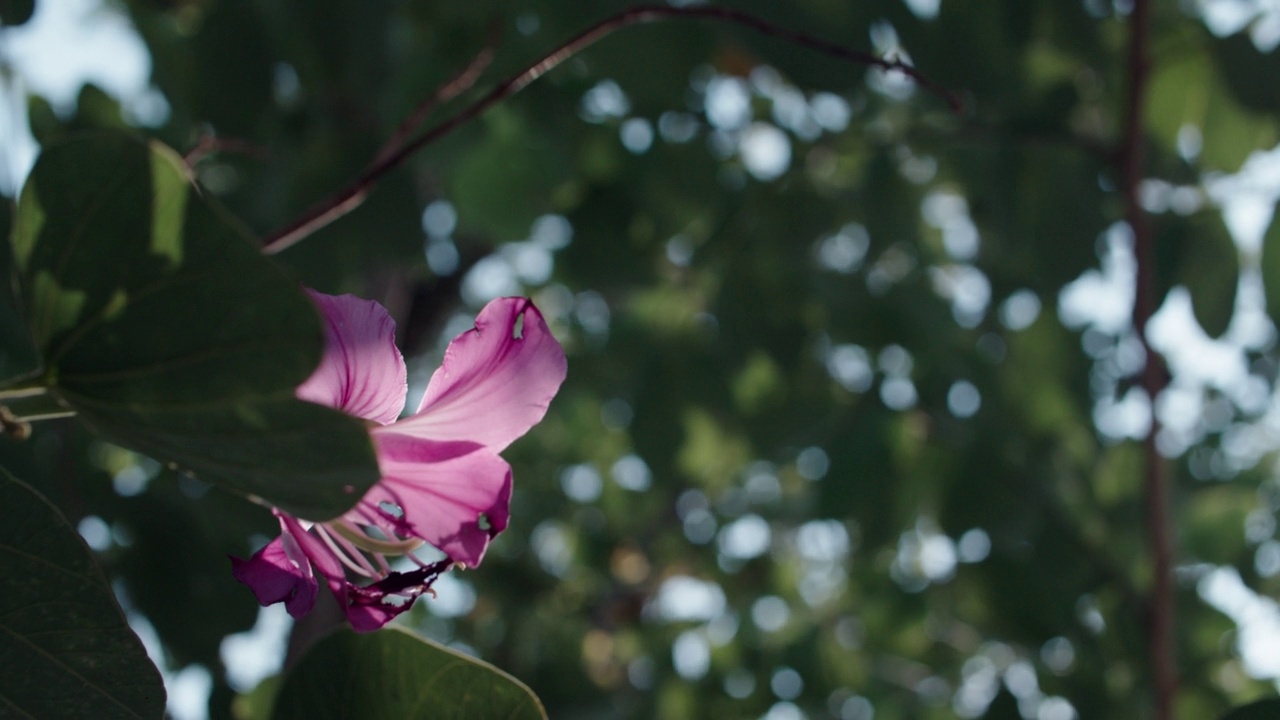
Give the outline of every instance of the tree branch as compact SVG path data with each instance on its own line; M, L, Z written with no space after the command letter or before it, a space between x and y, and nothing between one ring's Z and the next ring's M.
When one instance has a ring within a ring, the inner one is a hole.
M1149 48L1150 0L1134 0L1129 20L1128 95L1123 138L1119 161L1126 220L1133 234L1137 270L1133 325L1145 349L1146 360L1140 382L1153 405L1167 383L1167 371L1162 358L1150 345L1145 331L1159 301L1155 293L1155 258L1154 237L1139 199L1145 156L1143 122L1150 67ZM1159 424L1153 411L1151 428L1145 441L1145 493L1149 548L1154 577L1147 603L1148 644L1156 720L1171 720L1177 688L1176 651L1174 636L1175 594L1168 468L1156 445Z
M410 115L398 126L396 131L374 158L374 165L391 156L401 149L426 121L434 110L441 104L448 102L473 87L480 76L492 62L500 33L496 25L490 32L490 39L486 45L459 74L438 89L426 100L418 105Z
M948 103L953 112L960 114L964 108L958 96L934 82L913 67L896 58L887 58L835 44L805 33L785 29L757 17L731 8L710 6L676 7L661 5L645 5L628 9L597 23L497 86L478 100L415 139L398 142L400 130L370 167L349 185L310 209L294 222L265 238L262 252L271 254L281 251L358 206L376 182L419 150L477 117L496 104L516 93L569 58L610 34L633 25L672 19L710 20L735 24L840 59L866 66L901 72ZM474 61L466 71L439 90L436 95L402 124L402 128L417 128L425 114L442 100L436 99L452 88L461 93L476 79L469 71L478 64Z

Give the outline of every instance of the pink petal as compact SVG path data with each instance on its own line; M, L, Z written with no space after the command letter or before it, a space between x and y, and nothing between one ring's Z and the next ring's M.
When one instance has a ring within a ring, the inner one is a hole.
M366 632L378 629L401 613L409 609L419 596L428 591L440 574L448 570L451 564L447 559L409 572L394 572L382 580L367 586L355 586L348 583L341 594L334 593L340 600L350 623L357 632Z
M325 542L313 533L307 531L296 518L276 510L275 513L280 520L284 535L289 536L318 572L331 581L345 579L345 570L341 562Z
M326 350L319 366L295 392L300 399L337 408L349 414L385 425L395 421L403 409L407 390L405 362L395 344L395 324L385 309L378 303L349 295L333 296L309 291L326 322Z
M381 595L373 596L362 588L340 577L331 577L326 579L330 590L342 609L353 629L358 632L369 632L379 629L399 614L410 608L412 602L401 605L383 604Z
M474 328L460 335L450 343L441 366L432 377L416 415L396 423L398 430L431 440L476 442L498 452L522 435L543 417L549 404L566 376L567 366L563 350L550 331L538 309L526 298L502 298L490 302L477 317Z
M261 605L266 606L283 601L289 613L296 618L306 614L314 607L318 586L309 562L289 534L283 534L265 546L248 560L232 557L232 573L235 578L249 587Z
M374 429L373 436L383 477L364 497L373 504L390 503L401 508L405 533L421 538L443 552L454 562L468 566L480 564L490 540L505 528L508 521L511 490L511 470L509 465L489 449L470 443L439 443L398 432L401 422L389 427Z
M413 600L407 600L398 605L385 604L380 598L369 601L364 601L357 599L360 588L348 585L350 595L344 600L342 595L338 595L348 620L354 630L361 633L375 631L381 628L401 613L412 608Z

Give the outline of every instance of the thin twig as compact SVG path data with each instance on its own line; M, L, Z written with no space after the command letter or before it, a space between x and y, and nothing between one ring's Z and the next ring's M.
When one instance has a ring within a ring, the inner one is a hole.
M671 19L712 20L734 24L847 61L884 70L901 72L948 103L949 107L959 115L964 110L959 96L934 82L910 65L897 58L888 58L838 45L805 33L785 29L752 15L730 8L710 6L676 7L661 5L645 5L628 9L597 23L494 88L478 100L417 138L403 143L395 151L376 161L351 184L306 212L297 220L264 239L263 252L272 254L283 250L357 206L376 182L419 150L475 118L496 104L516 93L569 58L608 35L630 26Z
M183 159L188 167L193 167L205 158L213 154L222 152L234 154L257 159L266 159L270 154L268 150L260 146L245 141L232 138L220 138L211 133L205 133L200 137L195 146L184 155Z
M376 155L372 164L375 165L396 153L425 122L434 110L472 88L481 75L492 62L500 33L500 27L496 25L491 29L489 39L485 46L460 73L436 90L433 94L420 104L402 121L393 134Z
M1150 345L1145 331L1157 305L1154 277L1155 246L1151 229L1139 200L1139 188L1143 178L1144 156L1143 114L1150 71L1149 44L1150 0L1134 0L1129 20L1128 96L1122 149L1119 160L1126 219L1133 233L1137 270L1133 324L1146 353L1146 361L1140 382L1153 404L1167 383L1167 371L1162 358ZM1148 600L1148 649L1154 699L1154 720L1171 720L1177 691L1176 650L1174 639L1175 593L1168 468L1156 445L1159 422L1153 414L1151 427L1145 441L1145 497L1147 508L1148 539L1154 578Z

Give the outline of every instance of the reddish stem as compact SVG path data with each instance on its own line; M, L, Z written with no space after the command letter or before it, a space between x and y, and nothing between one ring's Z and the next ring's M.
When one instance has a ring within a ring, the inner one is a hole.
M1149 344L1146 329L1158 303L1154 279L1155 240L1138 196L1145 161L1143 124L1147 87L1150 71L1149 44L1150 0L1134 0L1130 19L1130 40L1128 64L1128 102L1120 157L1122 189L1126 220L1133 234L1137 271L1133 324L1145 350L1146 360L1140 383L1153 404L1167 384L1167 371L1163 359ZM1175 633L1175 588L1173 572L1173 538L1171 529L1169 480L1166 463L1155 444L1160 425L1153 412L1151 428L1145 441L1145 492L1149 547L1154 577L1148 601L1148 645L1156 720L1171 720L1177 688Z
M491 32L489 42L458 75L435 91L428 99L418 105L402 122L374 159L374 164L392 155L399 150L426 121L433 111L442 104L448 102L471 88L493 60L499 30L495 27Z
M194 147L185 154L183 159L187 166L192 168L208 156L218 153L228 153L261 160L269 157L269 150L242 140L231 138L219 138L209 132L201 136Z
M808 34L785 29L749 14L729 8L711 6L677 7L661 5L646 5L627 9L594 25L500 84L478 100L415 139L389 146L367 170L349 185L312 208L292 223L264 239L263 251L269 254L279 252L358 206L376 182L423 147L445 136L531 83L566 60L604 37L629 26L670 19L711 20L736 24L844 60L888 71L899 71L910 77L923 87L945 100L957 115L964 109L958 96L930 80L913 67L898 59L891 59L837 45ZM456 79L445 88L459 84Z

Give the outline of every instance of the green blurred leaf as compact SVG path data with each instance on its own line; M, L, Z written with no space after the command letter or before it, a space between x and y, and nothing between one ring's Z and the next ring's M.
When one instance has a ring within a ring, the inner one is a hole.
M294 400L293 391L319 362L324 336L317 312L296 283L260 254L245 234L199 196L180 157L158 144L147 145L124 134L84 134L45 149L20 197L13 238L14 257L33 337L46 363L46 381L55 396L106 437L246 494L256 495L310 519L321 520L346 510L379 476L364 424L335 411Z
M404 718L471 718L546 719L541 703L524 684L487 663L397 629L391 629L361 635L342 629L319 642L287 676L279 692L273 717L278 720L365 717Z
M506 240L516 239L526 236L533 220L547 211L560 160L553 153L546 138L533 137L518 116L500 108L485 116L484 125L489 132L484 141L465 155L453 169L450 179L451 198L457 204L461 225Z
M1246 526L1246 518L1257 506L1256 492L1252 489L1229 484L1200 487L1188 500L1179 519L1179 546L1187 556L1201 562L1229 565L1248 555L1249 546L1244 533L1239 529Z
M145 492L120 499L120 507L128 513L114 520L113 528L131 543L126 553L109 552L111 575L124 583L133 610L143 613L165 642L166 661L175 669L196 662L216 673L221 664L220 648L224 637L252 629L261 608L239 582L229 582L227 554L238 554L253 534L276 525L275 518L229 494L210 492L199 495L199 483L164 472L148 482ZM265 521L259 525L244 522L244 516Z
M196 59L190 66L193 74L187 87L192 91L190 99L195 117L212 125L219 134L230 137L252 137L255 130L269 114L272 88L272 50L264 37L262 13L250 3L218 3L211 5L191 43L191 49Z
M165 691L159 673L149 660L140 640L129 628L106 579L95 564L88 548L60 512L29 486L0 469L0 504L8 517L0 526L0 637L0 716L43 718L162 718L165 706Z
M1280 716L1280 699L1273 698L1259 701L1235 708L1223 716L1220 720L1273 720Z
M1017 698L1001 684L999 691L982 716L983 720L1020 720L1022 715L1019 709Z
M1274 217L1264 237L1262 252L1260 263L1267 305L1267 311L1273 322L1277 322L1280 317L1280 217Z
M5 284L0 290L0 386L6 385L39 372L40 362L19 303L19 291L12 267L13 257L7 246L0 254L0 282ZM4 198L0 203L0 231L8 238L14 210L12 202Z
M1280 55L1274 52L1260 52L1247 31L1214 41L1213 45L1214 55L1217 60L1221 76L1232 93L1244 106L1263 112L1275 112L1280 110L1280 87L1273 80L1280 71Z
M1193 311L1201 327L1212 337L1218 337L1225 331L1233 315L1239 275L1238 250L1217 209L1203 211L1187 217L1170 214L1158 218L1155 224L1156 240L1156 282L1158 296L1162 297L1175 285L1185 286L1191 294Z
M1276 123L1270 116L1255 113L1240 105L1218 76L1209 53L1195 41L1182 38L1174 53L1167 53L1156 63L1148 95L1146 122L1153 134L1169 148L1177 148L1179 135L1185 125L1199 129L1203 144L1199 157L1206 166L1229 172L1236 171L1252 151L1274 145L1276 137Z
M34 13L35 0L0 0L0 24L11 27L26 23Z
M272 675L262 681L251 690L236 697L232 704L232 715L237 720L270 720L273 705L282 681L281 675Z
M50 145L65 137L78 132L98 130L127 130L131 127L124 119L119 101L94 83L88 82L81 87L75 103L75 113L70 115L60 114L49 101L40 96L31 96L27 102L27 115L32 135L41 146Z

